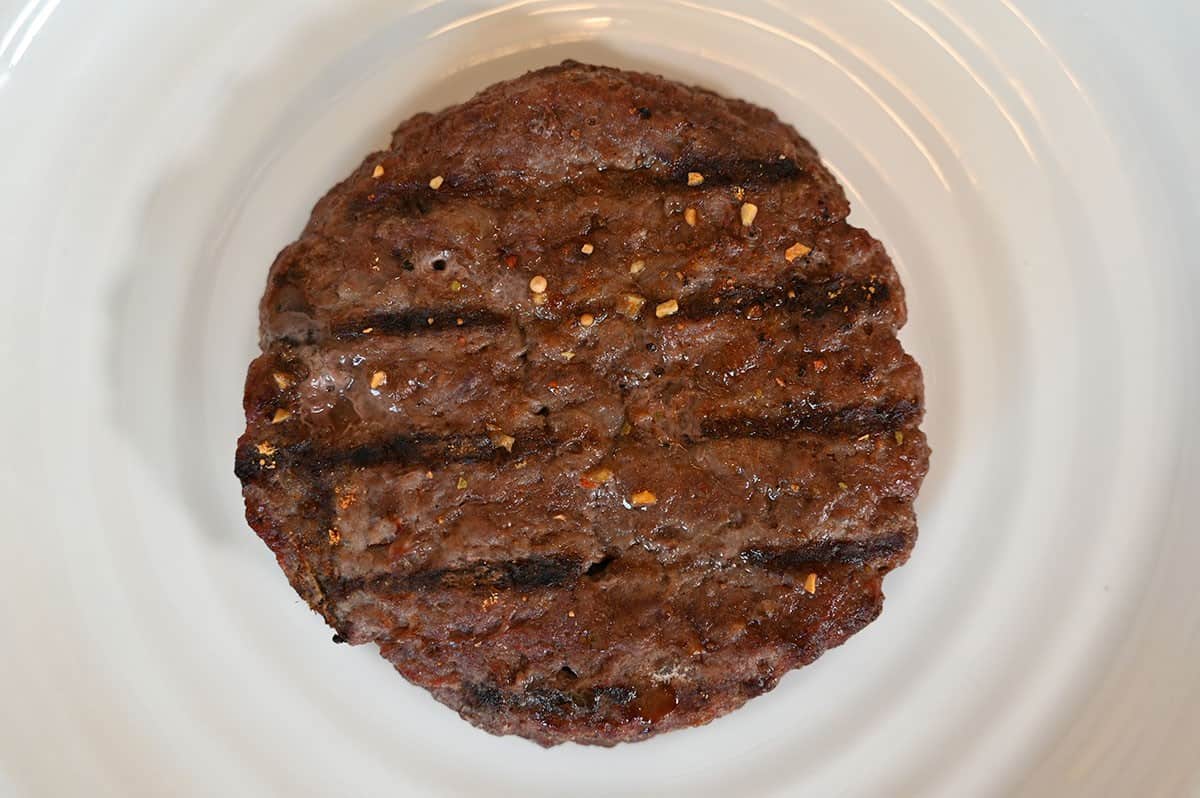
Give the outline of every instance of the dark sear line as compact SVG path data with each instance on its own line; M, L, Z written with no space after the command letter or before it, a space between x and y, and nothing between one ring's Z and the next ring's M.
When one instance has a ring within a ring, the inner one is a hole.
M662 159L657 160L670 174L669 180L658 181L673 184L686 182L689 173L696 172L703 174L705 185L733 185L747 187L761 187L796 179L811 178L810 174L791 158L781 158L766 160L710 157L706 158L686 158L673 161Z
M316 470L339 466L368 467L384 464L421 466L436 469L452 463L488 462L506 457L518 458L539 452L552 450L563 444L538 428L515 435L511 451L486 434L435 435L426 433L415 433L341 450L321 449L310 441L280 447L274 452L268 465L254 444L248 443L238 449L234 472L245 483L265 471L289 467L299 467ZM919 415L919 407L914 401L899 399L871 405L842 408L796 407L781 416L769 417L737 416L703 419L701 424L702 440L683 440L688 446L707 440L725 440L741 438L785 438L797 433L846 436L893 431Z
M781 308L797 312L807 318L818 318L838 309L854 310L886 303L890 297L888 285L881 280L853 281L837 278L813 282L793 273L783 284L766 287L735 287L719 292L687 296L680 299L678 316L688 319L700 319L746 311L750 308Z
M872 405L833 409L802 407L789 408L782 416L765 417L734 416L723 418L708 418L701 421L700 427L705 439L764 438L784 438L794 433L803 432L824 435L843 435L854 436L872 433L893 431L916 417L920 411L919 404L910 400L893 400Z
M288 467L300 467L317 472L338 466L369 467L382 464L403 465L419 465L429 468L440 468L451 463L485 462L508 456L522 457L544 449L553 448L559 444L540 429L522 431L520 439L513 439L511 451L488 434L467 434L437 435L422 433L396 436L386 441L376 442L341 450L322 449L307 440L294 445L279 447L273 454L268 466L255 445L248 444L238 449L235 464L235 473L244 483L265 471Z
M792 159L763 160L714 158L687 158L676 160L647 157L641 170L607 170L585 179L589 182L603 181L609 191L618 191L627 194L634 188L677 188L686 182L689 172L701 172L707 186L740 186L748 188L760 188L793 180L811 178L810 174ZM510 202L519 201L534 193L544 197L545 187L529 187L528 191L512 191L500 187L522 185L513 179L515 175L482 175L456 175L448 177L435 189L423 181L382 181L371 186L368 192L355 196L347 205L348 216L356 221L368 216L383 214L395 217L425 216L439 203L446 201L503 199ZM573 186L577 181L565 181L562 186Z
M892 557L905 551L912 542L912 537L903 533L896 533L865 540L825 540L794 547L749 548L741 552L740 559L747 564L775 571L785 571L832 563L843 563L857 566L875 560Z
M638 720L649 724L659 720L675 708L678 698L675 690L668 685L647 684L639 687L627 685L592 685L578 689L564 689L546 685L525 687L521 692L503 690L493 683L470 683L463 686L462 697L466 705L475 710L490 713L512 708L533 712L536 716L547 719L561 719L598 712L607 704L617 709L626 720Z
M443 589L473 590L530 589L563 587L573 582L585 573L589 565L583 558L571 555L535 555L519 559L500 561L481 561L460 566L403 574L387 573L374 576L339 580L327 588L327 596L336 599L361 590L377 594L409 593Z
M567 588L583 578L594 564L581 557L569 555L534 555L512 560L484 560L458 566L401 574L389 573L339 580L325 587L327 596L334 601L361 590L375 595L407 594L437 590L529 590ZM776 572L810 569L837 564L859 566L873 561L892 557L905 551L912 542L912 537L903 533L894 533L863 540L823 540L792 547L748 548L740 553L737 563Z
M503 327L511 323L511 317L488 309L468 308L418 309L399 312L375 312L350 322L339 323L333 327L332 334L337 339L350 340L373 335L400 336L429 331L441 331L460 328L472 328Z
M769 309L784 309L799 313L806 318L819 318L833 311L855 311L884 304L890 300L890 288L883 280L851 281L838 278L813 282L793 274L785 283L766 287L732 287L722 291L698 293L678 299L679 310L672 318L696 320ZM350 340L372 335L401 336L459 328L501 327L511 322L510 317L489 309L472 308L444 309L414 309L398 312L377 312L346 322L339 323L333 327L334 338ZM554 317L563 322L599 310L594 305L580 304L564 308ZM646 306L649 310L672 297L647 298Z

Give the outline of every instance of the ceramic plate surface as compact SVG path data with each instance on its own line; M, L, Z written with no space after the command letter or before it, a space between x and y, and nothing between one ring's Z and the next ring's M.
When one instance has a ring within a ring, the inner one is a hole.
M1200 795L1200 605L1196 586L1200 341L1200 146L1200 22L1192 2L980 0L575 2L568 0L403 3L392 0L0 1L0 393L2 534L0 792L52 795L933 795ZM771 107L813 141L851 194L854 220L886 242L908 290L910 319L902 339L926 370L932 469L918 504L922 534L911 563L886 579L887 606L878 622L741 710L709 725L606 751L569 745L550 750L478 732L395 674L373 649L335 646L246 525L232 465L245 367L256 350L256 308L273 255L299 232L313 203L407 116L464 99L488 83L568 58L659 72Z

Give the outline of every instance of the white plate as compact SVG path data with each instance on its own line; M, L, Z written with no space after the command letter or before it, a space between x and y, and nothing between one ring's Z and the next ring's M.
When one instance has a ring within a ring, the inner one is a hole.
M433 2L276 0L207 2L0 0L0 351L3 361L3 633L0 789L42 794L737 795L1200 795L1200 607L1194 578L1200 535L1188 505L1200 485L1195 412L1200 384L1200 278L1194 237L1200 216L1199 22L1192 4L938 0L759 2ZM913 561L887 580L888 606L876 624L736 713L710 725L611 750L565 746L551 750L478 732L397 676L373 650L346 650L298 600L244 520L232 463L244 369L255 347L255 308L272 255L298 232L312 203L408 114L463 99L487 83L568 57L660 72L771 106L814 141L851 192L855 218L887 243L909 289L911 322L903 337L926 370L933 467L919 504L922 535Z

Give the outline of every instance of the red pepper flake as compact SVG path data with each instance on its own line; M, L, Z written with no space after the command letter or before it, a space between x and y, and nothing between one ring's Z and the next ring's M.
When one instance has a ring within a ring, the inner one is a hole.
M517 256L509 254L505 256L503 261L506 267L510 268L515 268L518 264L518 260Z
M814 370L818 373L824 372L827 368L826 362L822 359L816 359L812 363Z
M810 572L807 576L804 583L804 589L809 595L814 595L816 591L817 581L817 574Z
M585 473L580 478L580 485L586 489L593 489L612 480L613 474L611 470L601 467Z
M656 495L650 491L644 490L634 493L631 497L630 502L633 506L638 507L655 505L657 501Z
M646 302L646 299L637 295L627 294L622 297L618 308L618 312L630 319L636 319L640 314L642 309Z

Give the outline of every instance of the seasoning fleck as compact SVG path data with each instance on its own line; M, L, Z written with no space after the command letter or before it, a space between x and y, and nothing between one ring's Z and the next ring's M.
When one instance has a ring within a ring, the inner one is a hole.
M575 352L571 350L565 350L560 353L564 361L568 362L575 357Z
M644 270L645 266L645 262L642 260L635 260L630 266L630 273L635 275L640 273Z
M817 577L816 573L810 572L807 576L804 583L804 589L809 595L814 595L816 591Z
M581 326L586 327L591 327L595 322L595 317L591 314L585 313L580 316L579 322Z
M635 319L639 316L646 301L643 297L637 295L627 294L622 297L619 308L619 312L629 318Z
M809 254L812 250L812 248L798 242L789 247L785 252L785 259L790 263Z
M564 521L568 520L566 515L562 514L557 514L551 517L554 520L560 521Z
M450 285L451 290L454 292L460 292L463 286L461 282L457 280L453 280Z
M548 283L545 277L541 275L536 275L530 280L529 285L530 290L535 294L543 294L547 289Z
M464 476L460 476L457 481L456 486L458 490L465 490L468 485L468 481Z
M573 610L569 611L568 612L568 617L573 618L575 617L575 613Z
M822 359L816 359L812 363L814 370L818 373L824 372L827 368L826 362Z
M367 327L362 330L363 335L364 334L369 334L373 332L374 328L372 327Z
M738 186L734 190L734 195L737 200L740 201L744 200L745 195L745 191L743 187Z
M287 375L280 372L274 372L272 376L275 383L280 390L285 390L292 386L292 379Z
M272 419L272 424L278 424L289 419L292 413L288 410L280 408L276 410Z
M633 506L649 506L657 503L657 499L654 493L643 490L633 494L630 501Z
M330 545L338 545L341 541L341 533L336 529L330 528L327 533L328 539Z
M902 431L897 430L894 436L897 444L903 444L904 439L904 435Z
M372 390L378 389L380 387L387 384L387 375L385 371L377 371L373 373L370 382L370 386Z
M586 243L582 245L580 250L582 254L587 255L591 255L594 251L594 245L590 243Z
M679 308L677 300L672 299L656 305L655 314L657 318L662 318L673 315L678 312Z
M684 214L685 222L690 226L694 227L697 223L697 212L695 208L690 207L685 210Z
M847 490L849 486L848 485L847 483L843 482L838 482L838 487L842 490Z
M439 175L432 178L429 182L429 187L432 189L437 190L443 185L444 179L442 176Z
M377 179L383 176L385 171L383 165L376 165L373 170L372 177Z
M270 442L264 442L257 444L256 448L259 453L265 456L270 456L276 453L277 449Z
M704 178L702 174L698 172L689 172L687 176L687 186L698 186L704 183Z
M606 468L601 467L585 473L580 477L580 485L585 488L590 489L606 483L611 480L613 476L613 472Z
M493 438L493 442L498 446L506 450L511 453L516 439L511 435L500 433Z
M746 202L741 205L740 212L741 224L746 227L749 227L753 224L758 212L758 207L752 203Z

